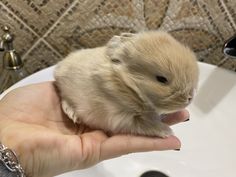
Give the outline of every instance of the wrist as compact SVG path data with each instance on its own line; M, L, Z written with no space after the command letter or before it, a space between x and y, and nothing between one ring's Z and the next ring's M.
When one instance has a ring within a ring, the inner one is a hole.
M2 144L1 145L1 141L0 144L0 161L2 170L4 170L4 176L7 175L14 176L14 175L18 177L25 177L25 174L23 169L19 163L19 162L16 156L15 152L10 149ZM4 164L5 168L3 166Z
M3 177L16 177L17 175L18 174L9 171L1 161L0 163L0 176Z
M13 175L21 177L25 177L22 175L20 176L19 174L24 172L24 168L22 165L26 164L22 162L22 157L21 159L18 157L21 157L20 149L21 149L20 141L17 141L16 134L15 136L16 131L12 132L10 126L14 125L14 121L10 120L7 118L1 115L1 112L0 114L0 163L4 164L1 166L5 166L5 171L9 170L8 171L10 175L9 177L10 177ZM17 171L18 168L21 171Z

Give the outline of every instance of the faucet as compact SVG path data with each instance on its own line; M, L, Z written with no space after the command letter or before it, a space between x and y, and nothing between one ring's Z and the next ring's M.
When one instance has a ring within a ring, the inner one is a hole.
M223 47L223 53L227 56L234 58L236 58L236 35L232 37L226 41Z
M4 33L5 32L0 39L0 51L5 51L3 55L3 67L6 69L18 69L22 67L23 67L23 63L19 55L15 50L13 46L14 35L10 33L10 30L8 26L4 26L3 29Z
M14 36L14 35L10 33L10 28L7 26L3 26L2 31L3 29L4 34L0 37L0 51L4 52L3 55L3 65L2 70L0 73L0 93L2 92L15 83L20 80L24 78L27 74L23 67L23 62L21 59L21 58L14 48L13 46Z

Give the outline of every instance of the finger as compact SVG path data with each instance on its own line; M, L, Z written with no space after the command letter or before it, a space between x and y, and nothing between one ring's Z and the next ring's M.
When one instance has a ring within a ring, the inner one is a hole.
M173 125L178 123L183 122L189 119L189 115L190 116L188 111L185 109L174 113L172 113L168 115L164 118L162 119L162 123L163 122L169 125Z
M180 149L181 145L180 141L177 137L173 136L169 136L168 138L155 138L138 136L126 135L118 135L110 138L103 142L101 146L101 157L100 155L101 160L109 159L112 158L117 157L122 155L136 152L155 151L167 150L176 149Z

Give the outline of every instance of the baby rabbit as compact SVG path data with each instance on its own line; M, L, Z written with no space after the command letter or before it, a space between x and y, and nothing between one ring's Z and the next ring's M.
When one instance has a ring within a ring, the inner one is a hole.
M189 48L181 44L166 32L154 31L149 31L136 34L124 33L119 36L115 36L108 42L106 46L90 49L84 49L72 53L59 63L56 67L54 75L62 100L62 107L65 113L75 122L81 123L93 128L101 129L111 133L120 133L141 135L167 137L173 133L169 126L161 122L161 117L166 114L175 112L184 108L189 105L193 97L194 90L196 89L198 80L198 68L195 55Z

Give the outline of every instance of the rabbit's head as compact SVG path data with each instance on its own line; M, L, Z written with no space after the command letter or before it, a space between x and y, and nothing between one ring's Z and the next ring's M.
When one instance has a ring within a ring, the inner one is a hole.
M186 46L180 43L170 35L168 33L159 31L151 31L147 32L143 32L136 34L124 33L119 36L115 36L107 43L107 54L112 64L114 71L120 74L120 75L129 88L133 90L144 102L146 104L152 105L159 114L164 114L174 112L183 108L189 105L194 95L195 89L197 88L198 76L198 67L196 58L193 52Z

